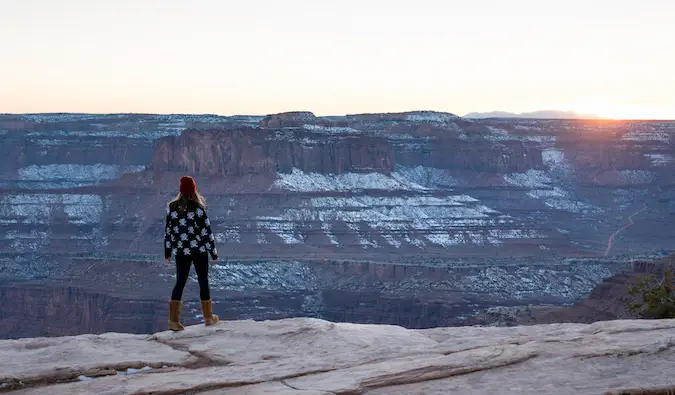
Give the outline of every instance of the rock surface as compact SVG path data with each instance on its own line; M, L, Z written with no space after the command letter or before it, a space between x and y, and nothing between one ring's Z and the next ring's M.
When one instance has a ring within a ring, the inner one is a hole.
M14 394L76 395L83 394L207 394L211 395L300 394L483 394L497 392L501 394L638 394L637 390L652 390L651 394L666 394L668 389L675 390L675 378L670 367L675 366L675 320L649 321L613 321L591 324L560 324L503 328L473 327L409 330L394 326L339 324L307 318L260 322L246 321L226 321L212 327L191 326L181 333L164 332L148 336L110 334L49 339L42 338L0 341L0 386Z

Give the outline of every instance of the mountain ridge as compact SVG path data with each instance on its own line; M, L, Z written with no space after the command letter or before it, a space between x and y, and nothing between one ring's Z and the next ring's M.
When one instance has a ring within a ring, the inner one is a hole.
M539 119L601 119L597 115L589 114L581 114L574 111L546 110L517 113L502 111L480 112L472 112L462 116L465 118L481 119L490 118L506 118Z

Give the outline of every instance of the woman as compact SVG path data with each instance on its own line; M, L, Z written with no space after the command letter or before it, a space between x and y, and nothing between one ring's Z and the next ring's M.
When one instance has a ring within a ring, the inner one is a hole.
M182 294L190 272L193 263L199 280L201 307L205 324L212 325L219 321L219 316L212 314L212 303L208 281L208 258L207 251L211 255L213 263L217 263L218 257L214 238L206 211L204 198L197 192L194 178L185 176L180 179L179 193L175 199L168 204L166 215L165 236L165 258L167 262L171 262L171 255L175 256L177 272L177 280L171 296L168 326L171 331L183 331L184 327L180 322L180 315L182 304Z

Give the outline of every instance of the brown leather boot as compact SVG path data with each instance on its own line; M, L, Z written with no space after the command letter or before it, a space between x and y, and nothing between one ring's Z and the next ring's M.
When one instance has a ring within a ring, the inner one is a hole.
M212 325L219 322L219 317L212 313L212 300L210 299L208 300L201 300L201 306L205 325Z
M182 305L181 301L171 300L170 303L170 308L168 324L168 329L172 331L181 331L185 329L183 325L180 322L180 316Z

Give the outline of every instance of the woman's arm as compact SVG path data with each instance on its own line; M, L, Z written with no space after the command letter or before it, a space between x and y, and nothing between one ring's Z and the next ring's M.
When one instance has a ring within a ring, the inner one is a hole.
M166 213L164 235L165 235L164 240L164 251L165 259L170 259L172 254L171 225L171 215L169 207L167 205Z
M205 209L199 208L197 211L197 219L199 226L200 230L200 234L202 238L205 243L205 247L210 254L213 260L218 260L218 256L217 249L215 245L215 238L213 234L208 216Z

